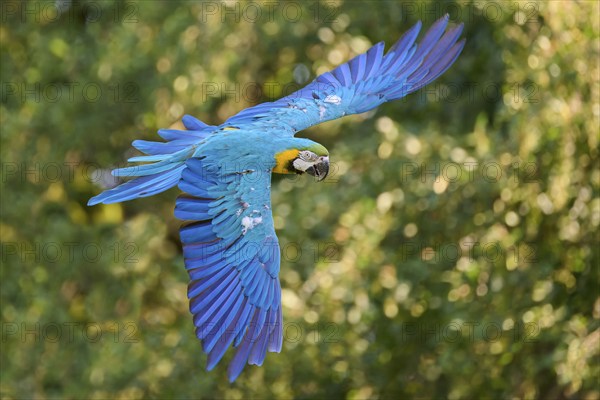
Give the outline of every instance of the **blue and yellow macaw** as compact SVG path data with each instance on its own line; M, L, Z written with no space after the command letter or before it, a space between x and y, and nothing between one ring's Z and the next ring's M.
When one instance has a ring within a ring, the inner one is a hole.
M130 158L128 162L141 162L145 164L113 170L113 176L136 178L91 199L89 205L114 203L154 195L177 185L185 193L176 198L175 217L187 221L180 230L185 265L190 277L188 296L197 336L202 342L203 351L208 354L207 371L215 367L231 344L238 349L228 368L229 381L235 381L247 363L262 365L267 352L280 352L283 340L281 294L279 279L280 251L272 217L270 196L271 174L309 174L322 181L329 172L329 153L325 147L311 140L294 137L299 131L322 122L370 110L385 102L401 98L432 82L450 67L463 49L465 39L458 41L463 25L448 28L448 14L433 24L419 44L414 43L421 28L420 21L407 31L385 55L383 41L348 62L318 77L304 88L284 98L245 109L219 126L210 126L189 115L182 118L186 130L161 129L157 133L167 142L134 141L133 146L147 155Z

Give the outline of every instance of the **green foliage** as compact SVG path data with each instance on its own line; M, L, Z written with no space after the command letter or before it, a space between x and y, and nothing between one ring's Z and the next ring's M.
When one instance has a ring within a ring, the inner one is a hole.
M0 124L2 132L1 262L2 339L0 391L2 398L545 398L599 398L600 320L598 226L600 222L598 3L593 1L483 3L360 2L339 0L325 3L281 2L262 3L163 1L3 2L0 32L2 90ZM420 18L426 27L448 10L454 22L464 21L467 45L456 63L441 79L420 92L369 113L323 124L305 133L330 149L334 174L318 185L305 177L275 177L272 189L275 222L283 252L281 273L285 327L283 353L269 354L262 368L248 366L235 384L227 383L225 370L232 351L212 373L204 372L205 357L194 334L186 297L187 280L178 239L178 221L171 215L177 190L123 204L87 208L86 201L109 183L105 168L125 163L133 139L156 139L156 129L177 124L185 112L213 125L256 102L267 101L300 87L308 70L311 79L383 39L389 45Z

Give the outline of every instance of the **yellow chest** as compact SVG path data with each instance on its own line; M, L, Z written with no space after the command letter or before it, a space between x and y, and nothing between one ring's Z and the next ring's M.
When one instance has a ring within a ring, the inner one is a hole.
M272 171L275 173L284 174L291 174L295 172L289 169L290 164L294 159L298 157L299 150L295 149L289 149L291 150L286 150L275 155L276 164Z

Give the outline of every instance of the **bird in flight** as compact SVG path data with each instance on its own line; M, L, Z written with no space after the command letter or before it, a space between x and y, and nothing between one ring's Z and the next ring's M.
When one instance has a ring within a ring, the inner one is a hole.
M271 210L270 189L272 173L287 174L310 174L320 181L327 176L329 169L329 152L324 146L308 139L294 137L298 132L315 124L370 110L385 102L401 98L432 82L451 66L464 47L464 40L459 40L464 25L448 26L449 15L445 15L434 23L417 45L416 39L421 29L421 21L409 29L384 55L384 43L380 42L364 53L320 76L300 90L276 101L264 103L245 109L218 126L210 126L189 115L181 119L186 130L162 129L157 132L166 142L135 140L131 145L147 155L130 158L129 162L144 163L114 170L113 176L136 178L91 198L87 205L115 203L156 194L176 186L184 193L177 197L174 215L185 222L180 230L185 266L189 275L188 298L196 334L207 356L207 370L214 369L231 345L237 349L228 368L228 378L232 382L239 376L246 364L262 365L267 352L280 352L283 339L281 289L279 280L280 252Z

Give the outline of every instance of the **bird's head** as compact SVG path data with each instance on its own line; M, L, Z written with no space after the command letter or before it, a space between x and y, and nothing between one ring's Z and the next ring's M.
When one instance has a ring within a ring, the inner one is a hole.
M289 174L293 173L300 174L306 173L315 177L319 182L327 177L329 170L329 154L326 148L320 144L306 139L302 139L301 146L296 146L293 148L285 150L275 155L276 165L272 172L276 173Z

